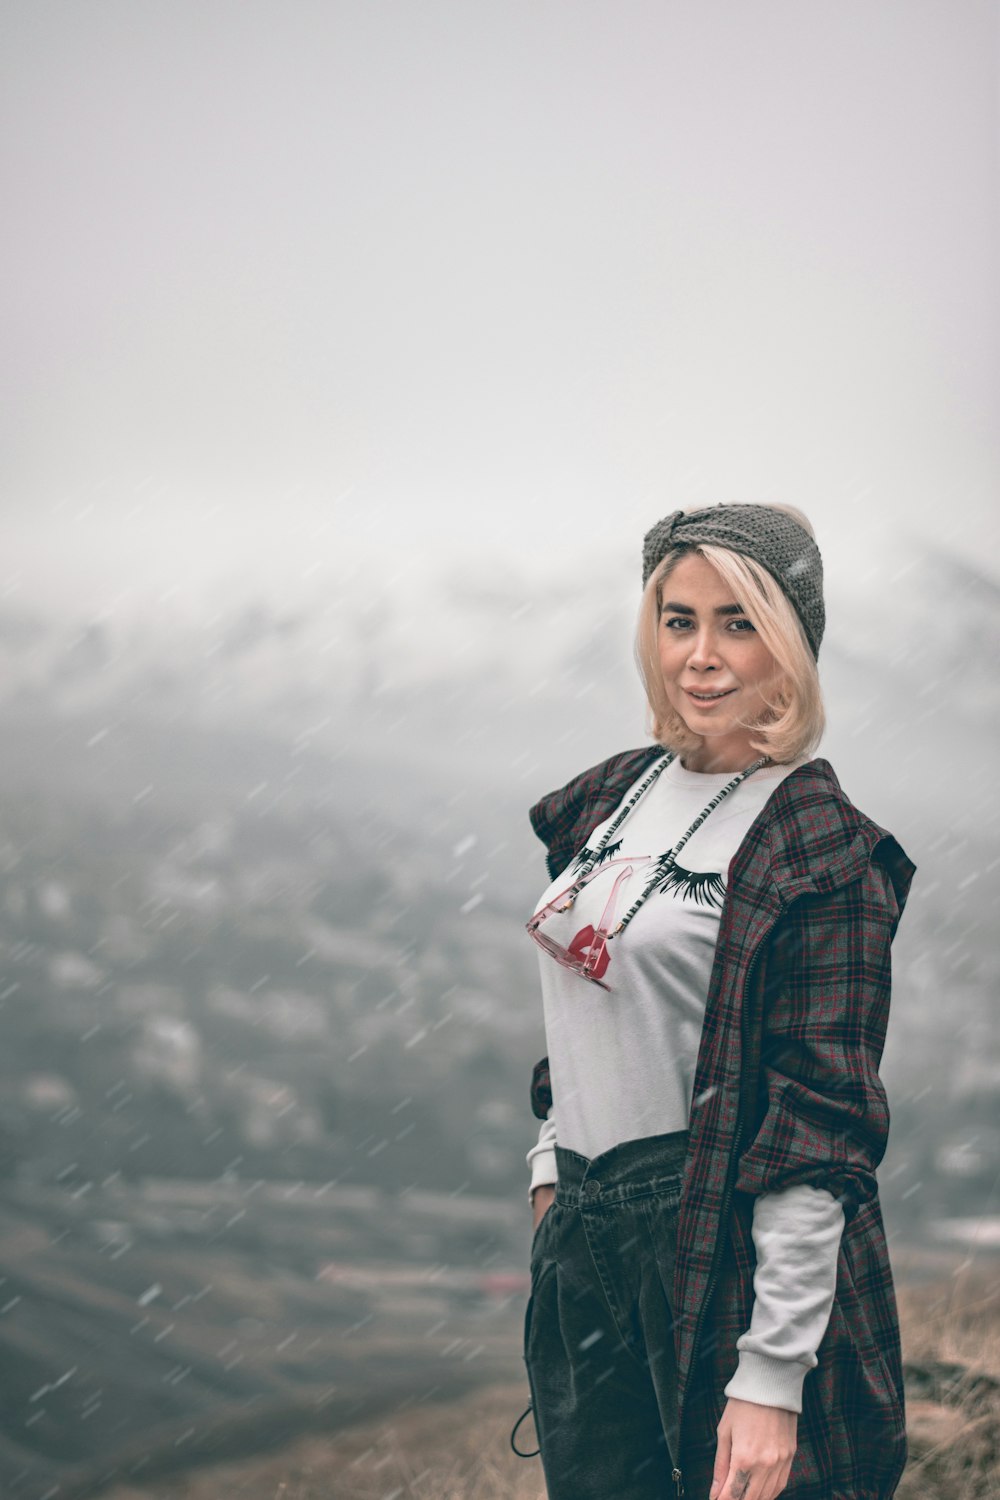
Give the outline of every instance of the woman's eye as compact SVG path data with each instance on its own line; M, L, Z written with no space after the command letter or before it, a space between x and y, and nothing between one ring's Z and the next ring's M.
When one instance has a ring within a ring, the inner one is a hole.
M747 618L737 618L728 622L727 627L732 633L741 633L752 632L756 629ZM691 622L686 617L673 616L664 618L663 623L666 628L670 629L676 627L687 627Z

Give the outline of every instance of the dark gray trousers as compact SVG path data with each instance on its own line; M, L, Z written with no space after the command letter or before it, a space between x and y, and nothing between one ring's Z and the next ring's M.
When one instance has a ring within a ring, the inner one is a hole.
M671 1293L676 1246L676 1219L687 1147L687 1130L626 1142L591 1160L556 1146L558 1181L555 1200L536 1228L531 1250L531 1287L524 1323L524 1354L549 1500L665 1500L677 1494L671 1473L677 1451L677 1390Z

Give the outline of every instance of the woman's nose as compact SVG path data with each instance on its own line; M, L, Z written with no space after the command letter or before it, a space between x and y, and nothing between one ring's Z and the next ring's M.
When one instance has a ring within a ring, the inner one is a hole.
M715 641L710 631L706 628L692 633L690 640L690 647L688 661L691 666L700 669L705 669L719 666L720 660Z

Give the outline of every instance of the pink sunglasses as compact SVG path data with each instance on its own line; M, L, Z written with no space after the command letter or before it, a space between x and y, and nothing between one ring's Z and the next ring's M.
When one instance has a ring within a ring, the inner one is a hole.
M561 891L532 916L526 924L526 930L535 942L561 965L609 992L611 987L603 982L601 977L607 969L610 958L607 946L615 919L619 895L632 875L636 863L647 862L642 856L621 857L605 861L593 868L583 882L578 881ZM568 948L538 930L544 918L572 909L576 896L586 883L602 870L611 865L622 866L614 881L597 928L585 927L573 942L580 942L580 948Z

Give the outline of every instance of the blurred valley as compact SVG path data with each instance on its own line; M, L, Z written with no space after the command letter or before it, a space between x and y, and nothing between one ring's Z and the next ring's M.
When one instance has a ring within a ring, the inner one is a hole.
M601 564L590 577L431 576L402 564L380 582L347 573L339 597L245 603L194 621L162 609L136 621L90 620L73 633L24 611L0 610L0 697L4 725L0 817L0 1376L7 1416L0 1441L0 1488L11 1497L69 1496L302 1427L378 1413L379 1402L517 1376L530 1227L524 1155L538 1133L527 1099L531 1065L545 1049L535 951L521 925L548 878L526 808L588 764L647 739L631 649L636 580ZM821 747L851 798L898 837L919 868L894 947L894 1011L882 1070L892 1109L892 1138L879 1178L898 1268L987 1256L1000 1245L997 992L997 803L990 752L1000 726L1000 686L993 668L1000 618L1000 589L962 564L909 549L848 596L831 587L821 665L831 729Z

